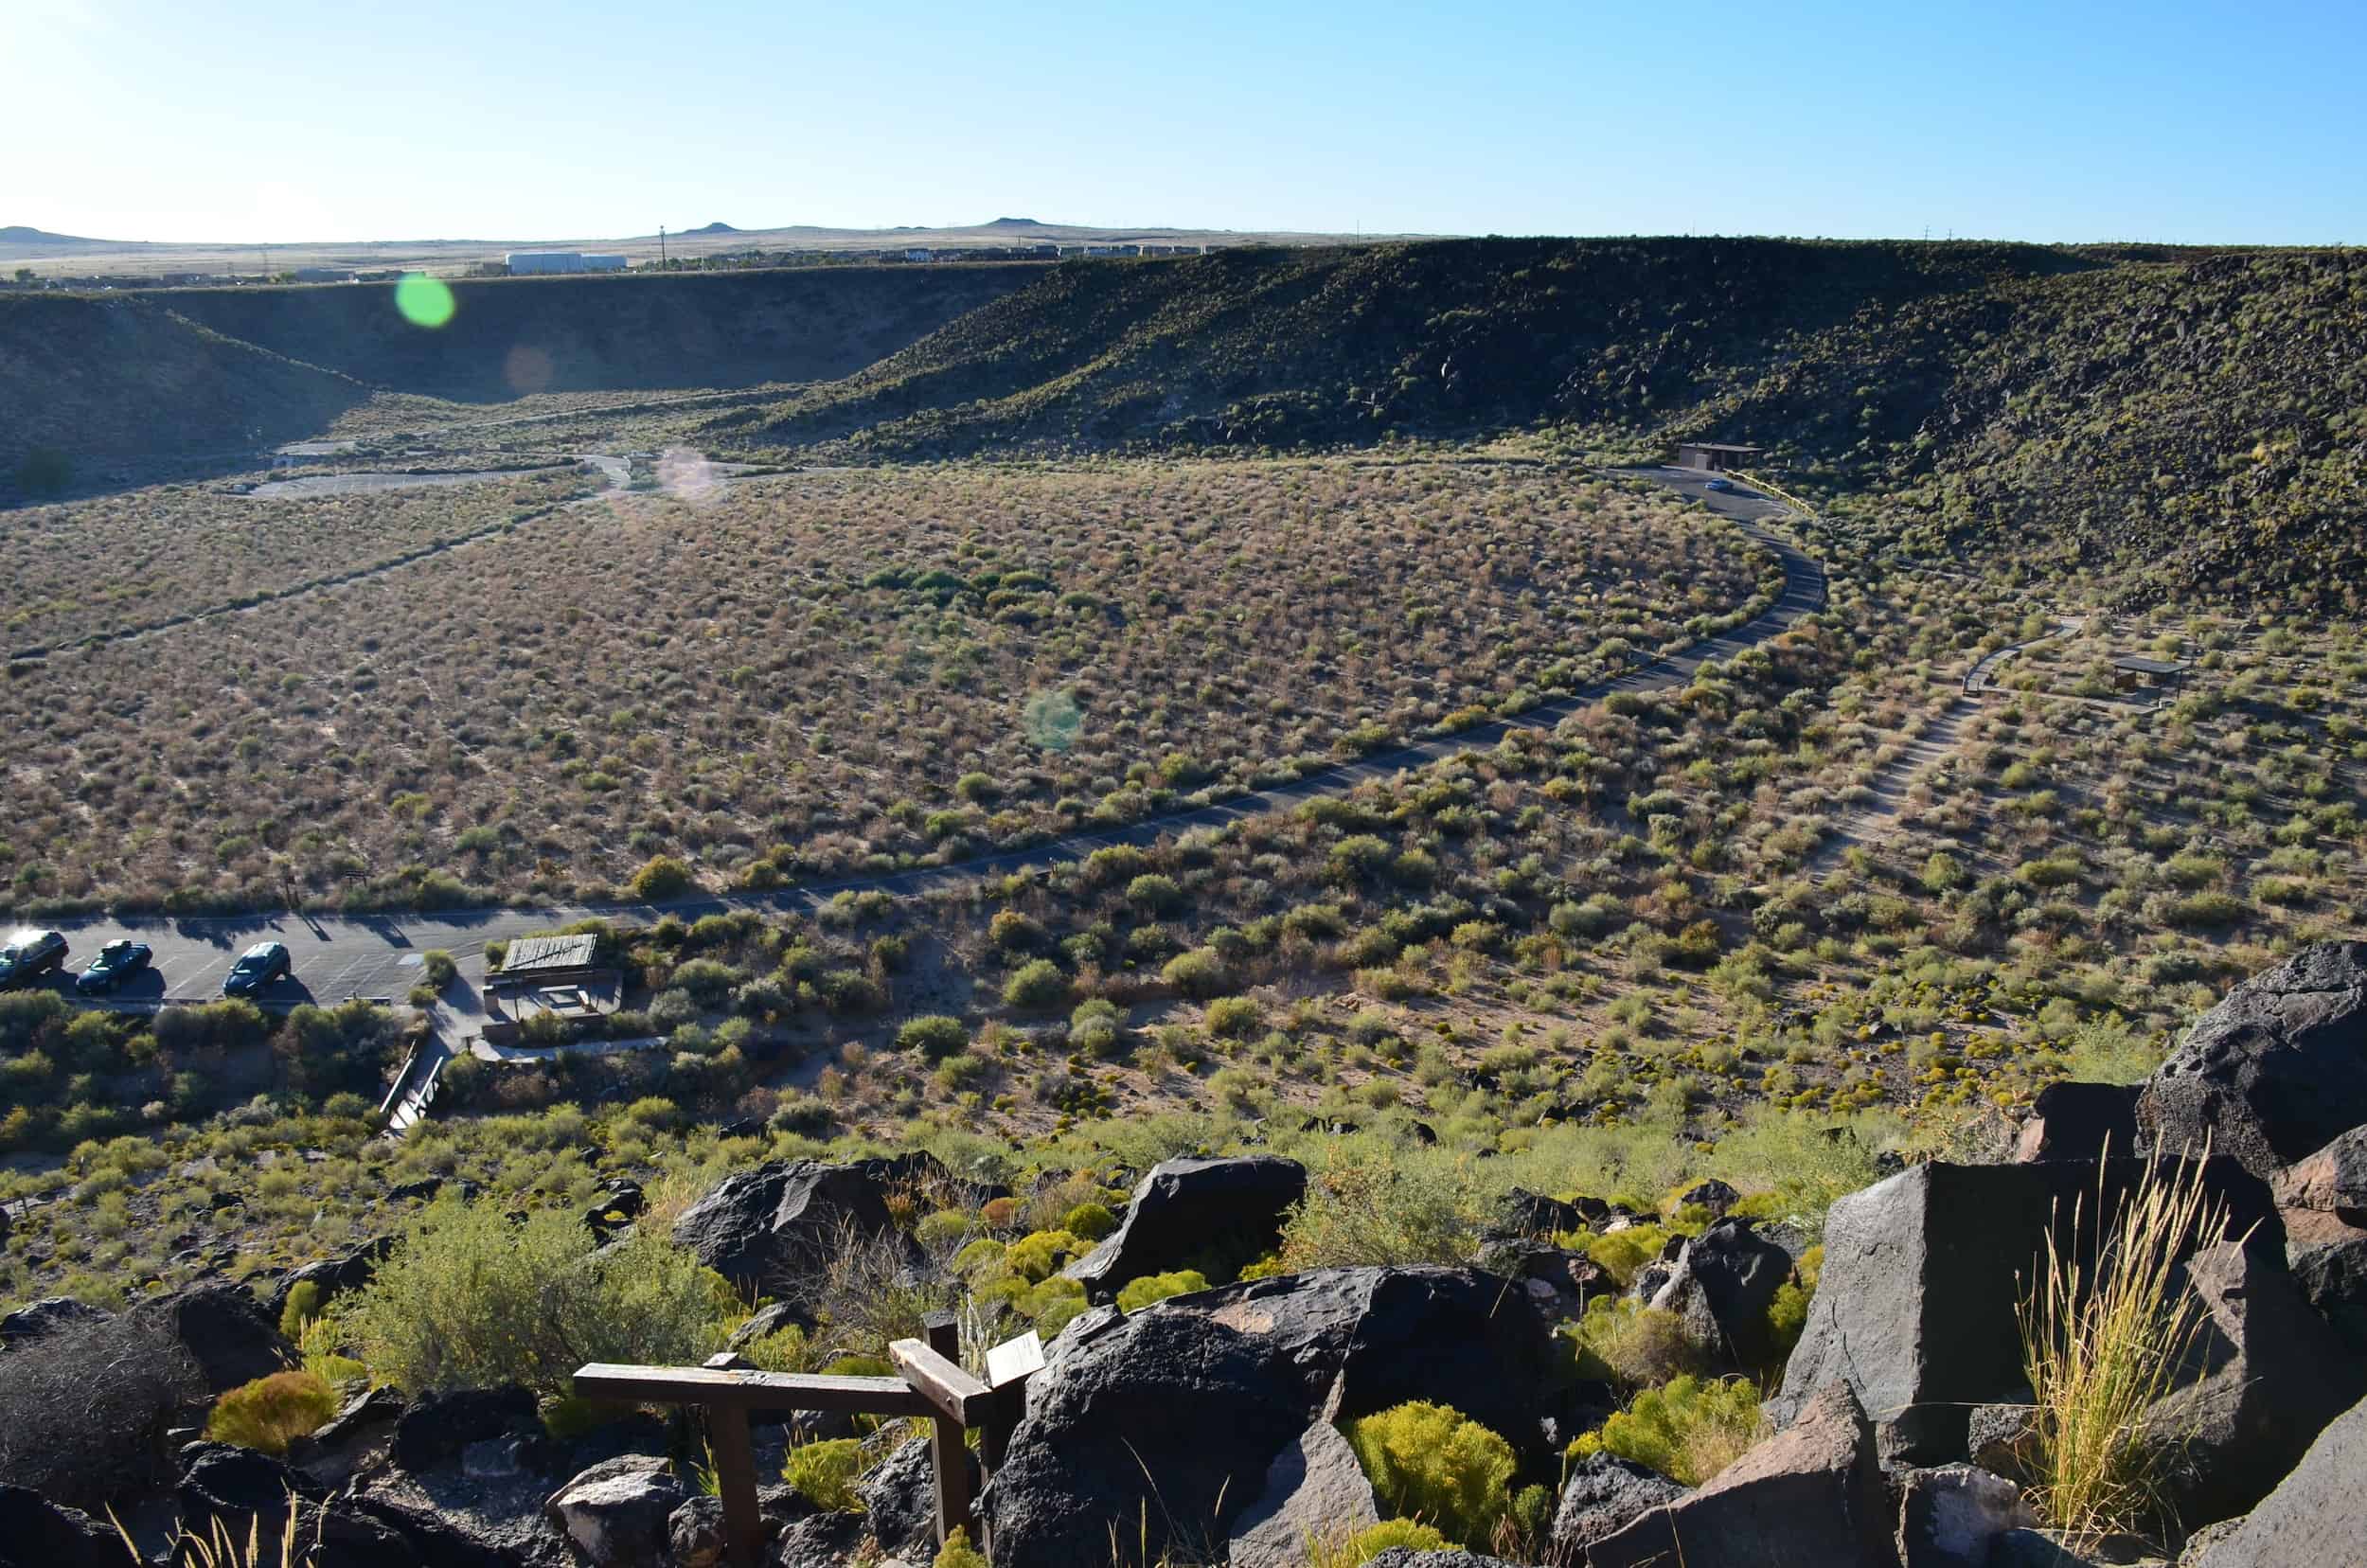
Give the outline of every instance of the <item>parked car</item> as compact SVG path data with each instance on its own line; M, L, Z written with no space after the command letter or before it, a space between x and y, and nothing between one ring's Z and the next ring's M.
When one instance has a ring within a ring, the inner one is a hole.
M1721 477L1709 480L1705 487L1707 490L1719 493L1733 493L1736 488L1732 481Z
M119 939L105 944L75 982L76 989L82 994L98 994L113 990L125 980L148 968L152 959L152 949L147 944Z
M66 940L60 932L51 931L19 932L7 947L0 950L0 989L29 984L42 975L61 969L68 952Z
M275 941L265 941L251 947L234 964L222 982L222 990L225 997L250 997L258 994L276 980L291 977L293 961L285 945Z

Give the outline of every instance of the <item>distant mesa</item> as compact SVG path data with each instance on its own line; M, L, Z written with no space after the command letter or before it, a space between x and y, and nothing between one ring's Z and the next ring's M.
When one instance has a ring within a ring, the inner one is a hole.
M700 227L684 231L686 234L723 234L739 232L735 226L719 221L711 223Z
M117 241L104 241L54 233L25 225L0 226L0 244L69 244L81 245L121 243Z
M1012 217L1000 217L982 226L990 228L1008 227L1040 227L1044 226L1037 220L1031 218Z

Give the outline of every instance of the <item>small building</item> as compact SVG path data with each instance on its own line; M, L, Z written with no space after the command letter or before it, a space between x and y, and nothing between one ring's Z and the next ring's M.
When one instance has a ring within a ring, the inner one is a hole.
M299 283L342 283L354 281L354 273L349 269L321 266L308 266L294 269L289 276L293 281Z
M483 995L487 1020L482 1033L489 1043L509 1043L520 1038L525 1024L538 1016L547 1016L571 1025L593 1023L618 1011L624 989L620 971L598 964L597 938L590 935L521 937L507 947L501 968L488 976Z
M903 253L903 259L908 262L933 262L935 258L934 252L928 248L916 247L906 249Z
M2191 665L2184 660L2167 660L2137 655L2118 655L2111 660L2116 689L2125 691L2175 689Z
M568 251L507 253L504 262L511 276L539 276L625 271L628 259L620 254L583 253Z
M1681 442L1676 445L1673 467L1708 472L1720 472L1746 467L1765 450L1756 446L1711 442Z

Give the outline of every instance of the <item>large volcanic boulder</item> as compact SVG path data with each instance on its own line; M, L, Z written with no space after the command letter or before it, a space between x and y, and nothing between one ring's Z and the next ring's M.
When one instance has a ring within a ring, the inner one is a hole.
M394 1238L383 1236L342 1256L311 1263L294 1271L281 1281L267 1308L270 1315L276 1324L284 1310L288 1297L299 1284L311 1283L318 1292L321 1306L343 1292L359 1289L372 1281L377 1265L384 1261L393 1249Z
M996 1562L1037 1568L1107 1568L1112 1521L1131 1546L1147 1531L1153 1558L1181 1531L1221 1541L1242 1511L1265 1495L1276 1458L1326 1412L1345 1422L1415 1399L1450 1405L1542 1460L1539 1422L1558 1361L1543 1326L1504 1280L1475 1270L1415 1267L1316 1271L1171 1298L1151 1310L1073 1325L1030 1389L1028 1410L981 1503L990 1522Z
M543 1510L582 1558L596 1568L634 1568L659 1561L669 1546L669 1518L689 1497L688 1489L673 1475L665 1457L630 1455L601 1462L573 1477L549 1497Z
M1727 1369L1740 1372L1756 1371L1774 1359L1779 1349L1768 1313L1778 1291L1792 1276L1793 1259L1783 1248L1755 1235L1748 1219L1725 1218L1684 1243L1667 1282L1651 1297L1649 1305L1678 1313L1694 1341L1708 1347Z
M29 1488L0 1484L0 1568L50 1568L55 1565L129 1560L121 1541L113 1530L79 1510L59 1506Z
M1984 1568L1997 1540L2015 1530L2035 1527L2038 1522L2018 1486L1994 1473L1967 1464L1906 1471L1897 1478L1900 1494L1900 1519L1896 1543L1902 1568Z
M1272 1155L1224 1158L1177 1158L1160 1163L1137 1185L1120 1228L1062 1272L1084 1286L1089 1298L1097 1304L1112 1299L1123 1286L1135 1278L1194 1266L1229 1274L1278 1244L1284 1215L1305 1196L1306 1170L1298 1162Z
M472 1444L540 1433L537 1399L532 1390L515 1384L486 1389L461 1390L423 1398L397 1416L388 1456L398 1470L420 1473L456 1459Z
M294 1347L279 1333L276 1320L248 1290L226 1282L200 1283L135 1306L133 1313L163 1325L188 1349L214 1395L284 1369L295 1363Z
M2274 1186L2287 1232L2287 1262L2304 1294L2354 1354L2367 1355L2367 1126L2347 1131L2318 1151L2287 1167Z
M2355 1562L2367 1537L2367 1402L2362 1402L2326 1427L2285 1480L2234 1529L2202 1553L2198 1568L2331 1568L2336 1564Z
M0 1318L0 1347L19 1346L79 1325L109 1321L114 1315L106 1310L86 1304L71 1296L44 1297Z
M1261 1495L1236 1520L1226 1552L1227 1568L1304 1568L1309 1559L1309 1542L1337 1543L1379 1521L1372 1488L1347 1438L1329 1422L1318 1419L1292 1444L1285 1446L1270 1467Z
M286 1559L301 1559L305 1549L317 1542L318 1560L347 1568L418 1568L423 1559L402 1533L327 1494L305 1475L258 1452L205 1441L189 1445L183 1452L184 1474L176 1491L183 1527L203 1542L225 1539L242 1551L251 1538L258 1543L252 1561L274 1564L283 1560L283 1541L295 1543ZM187 1560L202 1563L202 1554Z
M2021 1127L2014 1158L2022 1162L2092 1159L2136 1152L2138 1133L2136 1115L2138 1086L2059 1080L2041 1089L2034 1101L2034 1116Z
M835 1165L810 1161L776 1162L733 1174L683 1213L672 1229L674 1240L752 1296L828 1259L845 1233L867 1239L891 1230L895 1224L886 1201L895 1193L948 1180L948 1173L933 1155L917 1152Z
M2265 1180L2367 1120L2367 942L2319 943L2240 985L2198 1021L2145 1086L2136 1111L2148 1148L2171 1152L2203 1148L2236 1158Z
M2187 1262L2187 1282L2207 1313L2194 1347L2195 1379L2150 1411L2145 1420L2172 1451L2169 1488L2182 1523L2191 1528L2243 1513L2274 1488L2323 1428L2367 1391L2367 1373L2302 1296L2281 1261L2226 1242L2195 1254Z
M1589 1568L1660 1568L1680 1562L1687 1568L1895 1568L1895 1514L1868 1420L1845 1386L1835 1381L1808 1399L1789 1430L1760 1443L1693 1492L1646 1513L1588 1548Z
M1594 1543L1619 1532L1647 1511L1681 1499L1688 1488L1644 1466L1598 1451L1572 1465L1560 1495L1551 1537L1552 1561L1573 1568L1585 1561L1586 1553Z
M2131 1156L2105 1162L2064 1162L1999 1166L1919 1165L1836 1203L1827 1217L1822 1279L1770 1417L1786 1422L1829 1381L1842 1379L1882 1429L1886 1458L1908 1464L1945 1464L1967 1458L1967 1415L1975 1406L2029 1401L2016 1305L2042 1268L2050 1231L2065 1251L2085 1259L2150 1167ZM2284 1241L2267 1186L2232 1159L2215 1157L2202 1170L2207 1188L2230 1209L2232 1236L2252 1231L2253 1245L2269 1256L2282 1253Z

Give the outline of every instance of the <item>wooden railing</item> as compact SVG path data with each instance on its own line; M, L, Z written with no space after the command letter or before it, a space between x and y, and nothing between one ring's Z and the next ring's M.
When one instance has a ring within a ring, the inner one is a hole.
M698 1368L591 1363L575 1373L574 1391L581 1397L608 1401L693 1406L703 1410L725 1521L729 1560L738 1568L755 1568L763 1536L749 1419L751 1411L791 1411L916 1418L931 1421L936 1537L940 1544L957 1528L983 1546L986 1541L974 1516L967 1443L967 1429L981 1428L980 1467L988 1477L1000 1468L1024 1406L1027 1382L1043 1364L1041 1342L1032 1332L994 1347L988 1355L988 1381L959 1365L957 1320L948 1311L928 1316L922 1338L898 1341L889 1347L897 1377L868 1377L776 1374L755 1369L732 1354L720 1355Z

